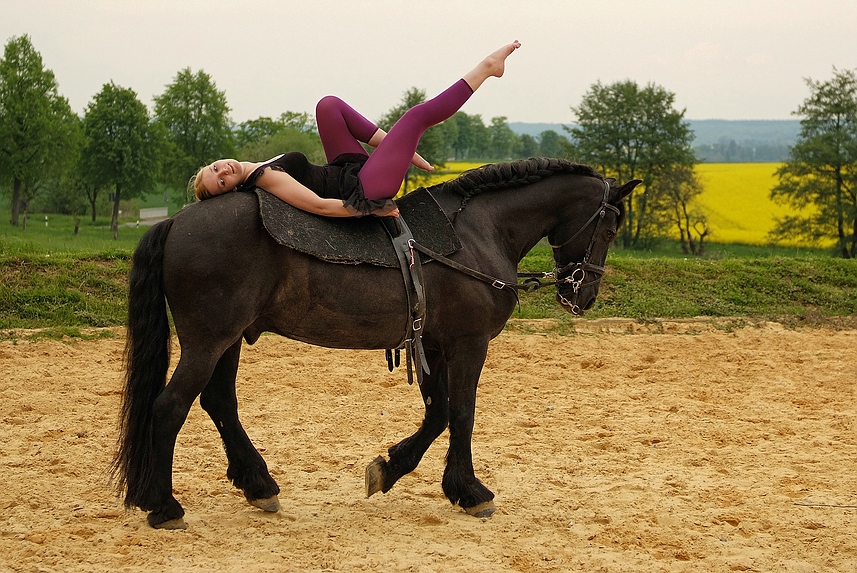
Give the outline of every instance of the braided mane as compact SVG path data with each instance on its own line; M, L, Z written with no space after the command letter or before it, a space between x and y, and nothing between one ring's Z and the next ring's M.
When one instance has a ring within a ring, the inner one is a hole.
M534 183L552 175L563 173L592 177L603 180L603 176L590 166L574 163L564 159L541 157L505 163L491 164L465 172L457 178L431 187L431 191L452 192L462 196L465 203L474 196L486 191L530 184Z

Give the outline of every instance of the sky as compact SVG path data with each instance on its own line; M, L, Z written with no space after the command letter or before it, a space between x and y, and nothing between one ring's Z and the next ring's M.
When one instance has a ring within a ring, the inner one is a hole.
M503 115L511 122L574 123L572 110L593 84L632 80L642 86L652 82L675 94L675 107L689 119L794 119L792 113L810 93L804 79L828 80L835 69L857 69L857 1L847 0L315 0L1 0L0 37L4 45L13 37L27 34L74 111L81 113L106 82L133 89L149 108L182 69L205 70L225 94L235 123L288 111L313 113L316 100L335 93L374 121L401 102L406 90L416 86L431 96L449 86L498 46L518 38L524 46L509 58L504 78L488 80L461 110L489 120Z

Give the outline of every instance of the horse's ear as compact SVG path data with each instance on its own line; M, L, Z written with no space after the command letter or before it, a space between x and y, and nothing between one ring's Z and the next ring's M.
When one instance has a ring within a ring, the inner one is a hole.
M643 181L638 179L634 179L627 182L623 185L617 189L618 198L623 199L629 195L637 185L639 185Z

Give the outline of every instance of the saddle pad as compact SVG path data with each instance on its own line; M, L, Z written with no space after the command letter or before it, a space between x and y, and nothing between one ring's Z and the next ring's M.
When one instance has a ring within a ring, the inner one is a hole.
M370 216L359 218L348 217L338 218L315 215L291 206L260 188L256 188L263 225L272 237L280 244L311 255L329 262L348 264L368 263L378 266L399 268L399 261L381 219ZM460 249L461 245L451 224L432 195L422 187L395 201L415 240L427 247L444 255L448 255Z

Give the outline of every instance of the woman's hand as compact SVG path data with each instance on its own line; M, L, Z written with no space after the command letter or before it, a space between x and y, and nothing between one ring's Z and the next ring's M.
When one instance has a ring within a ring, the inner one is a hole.
M428 172L434 172L434 167L417 153L415 153L411 163L418 168Z
M398 207L393 203L391 208L386 208L386 207L378 209L372 212L372 215L379 217L389 216L398 218L400 215Z

